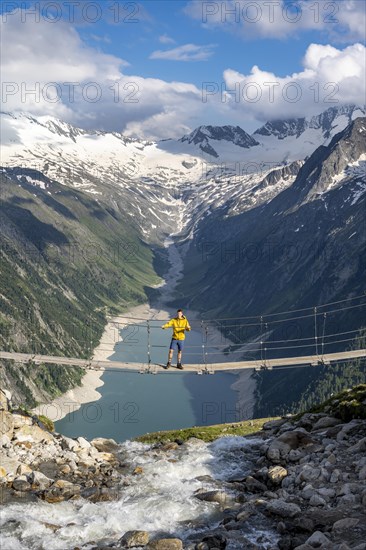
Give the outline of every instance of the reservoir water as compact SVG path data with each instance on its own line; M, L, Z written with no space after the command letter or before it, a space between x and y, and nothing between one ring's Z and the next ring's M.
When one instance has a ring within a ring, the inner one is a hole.
M88 438L99 437L109 437L121 442L148 432L182 428L197 425L207 425L238 420L237 401L237 392L230 388L237 378L236 374L225 372L221 373L198 375L194 373L185 373L174 368L163 374L142 374L131 372L105 371L102 377L104 384L98 390L102 397L97 401L85 404L79 409L56 422L56 430L71 437L83 436ZM112 361L122 361L146 364L150 348L151 363L166 364L172 329L161 330L162 321L151 320L148 329L146 321L131 324L119 331L119 338L114 344L108 359ZM209 368L210 363L229 360L223 351L227 344L218 333L201 331L199 321L190 320L192 331L187 333L183 355L183 363L199 363ZM176 356L172 364L176 365Z

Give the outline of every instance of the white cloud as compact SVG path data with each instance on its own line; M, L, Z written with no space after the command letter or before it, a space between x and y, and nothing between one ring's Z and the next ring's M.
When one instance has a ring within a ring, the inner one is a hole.
M328 45L311 44L308 48L303 59L303 71L284 77L280 77L273 73L261 70L257 65L253 66L249 74L243 74L235 70L229 69L224 71L224 85L223 99L226 103L228 110L250 114L258 120L264 121L268 119L281 118L301 117L319 113L332 106L352 103L360 105L365 104L365 72L366 48L358 43L340 50Z
M218 82L212 84L218 89L203 100L200 85L125 74L128 62L116 56L109 55L85 44L72 26L62 21L52 24L43 20L36 22L29 18L23 24L19 17L9 17L6 23L0 22L3 48L2 83L2 111L22 110L37 115L51 115L86 129L93 128L110 131L119 131L131 136L149 139L179 137L201 124L238 124L250 132L268 119L293 117L319 113L333 105L349 103L364 104L365 47L359 43L340 49L327 45L311 44L304 54L302 71L282 77L254 65L249 74L241 73L239 68L227 68ZM239 97L221 90L221 85L228 90L238 88ZM253 102L251 93L259 89L261 96ZM301 94L297 101L291 101L293 93L300 90ZM95 90L100 91L100 97L94 102ZM38 88L35 95L25 93ZM55 94L56 85L61 93L59 97ZM331 98L337 99L339 103L330 103ZM274 95L272 102L269 95L271 89Z
M169 36L166 33L160 36L159 37L159 42L163 44L174 44L175 42L175 40Z
M352 41L364 39L366 26L365 5L364 0L334 0L330 2L311 2L307 0L298 0L289 3L284 0L269 0L265 2L246 0L225 0L213 2L207 2L207 0L190 0L184 10L187 15L201 22L204 27L213 28L219 28L239 35L245 39L255 39L259 37L284 39L298 34L303 31L315 30L327 35L335 36L339 39Z
M186 44L170 50L156 50L150 55L150 59L159 59L181 61L201 61L206 60L214 54L213 49L215 46L211 44L209 45L204 45Z
M179 82L167 82L163 80L124 74L123 70L130 64L114 55L108 55L84 43L75 29L69 24L63 21L52 24L42 19L36 23L31 17L21 22L20 9L18 14L10 15L6 23L0 22L3 48L2 87L2 111L22 110L37 115L51 115L87 129L94 128L112 131L120 131L130 135L152 139L181 136L187 129L189 117L198 116L202 107L201 92L194 84ZM35 94L27 93L36 90Z

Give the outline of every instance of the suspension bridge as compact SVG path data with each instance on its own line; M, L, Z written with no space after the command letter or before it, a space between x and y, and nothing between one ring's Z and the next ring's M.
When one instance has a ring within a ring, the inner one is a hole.
M366 326L364 311L366 304L366 292L360 296L307 308L253 316L210 319L190 320L191 328L201 335L201 341L195 344L189 345L189 336L184 350L185 364L183 372L195 372L199 374L213 374L219 371L239 371L243 369L259 370L317 366L335 363L343 363L366 357L365 334L361 335L360 326ZM11 351L0 351L0 359L16 361L20 363L53 364L68 366L78 366L85 369L158 374L163 373L182 372L175 369L165 370L162 362L157 359L157 352L166 354L168 343L162 345L156 342L155 332L166 319L144 319L125 316L121 323L113 323L117 334L113 341L104 343L105 349L104 355L112 355L117 343L123 351L133 348L139 352L140 360L131 361L123 360L98 360L92 357L88 359L49 355L34 352L26 353ZM342 331L339 324L340 314L353 310L356 328ZM359 343L356 350L354 345L357 335ZM215 356L221 358L215 361ZM223 361L222 356L228 359Z

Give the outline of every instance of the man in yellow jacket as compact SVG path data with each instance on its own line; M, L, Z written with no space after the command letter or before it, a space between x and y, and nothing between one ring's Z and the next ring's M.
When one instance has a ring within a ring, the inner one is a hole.
M185 331L190 331L191 329L188 321L184 315L182 310L178 308L177 312L177 316L165 324L160 328L164 329L172 327L173 331L172 339L170 344L168 360L166 367L166 369L170 368L174 350L177 349L177 368L182 370L183 368L181 361L182 356L182 352L184 345L185 335Z

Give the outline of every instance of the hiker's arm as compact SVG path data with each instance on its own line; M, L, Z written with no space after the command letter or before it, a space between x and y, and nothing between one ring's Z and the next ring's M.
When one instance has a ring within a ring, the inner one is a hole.
M189 331L191 330L191 327L187 319L186 325L186 329L184 330Z
M163 329L171 327L173 324L173 320L171 320L169 321L163 325L162 326L161 328Z

